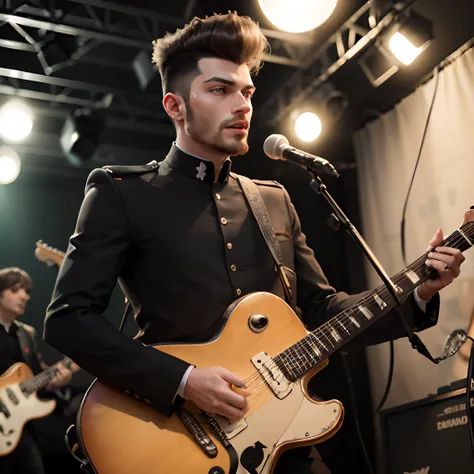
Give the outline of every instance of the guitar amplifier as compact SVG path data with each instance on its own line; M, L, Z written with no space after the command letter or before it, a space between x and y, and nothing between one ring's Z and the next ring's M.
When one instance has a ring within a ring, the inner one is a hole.
M465 387L442 394L442 389L438 390L438 395L382 411L381 416L383 462L384 474L472 474L474 470L474 455L471 448L466 407L466 392ZM471 408L474 404L474 398L471 398Z

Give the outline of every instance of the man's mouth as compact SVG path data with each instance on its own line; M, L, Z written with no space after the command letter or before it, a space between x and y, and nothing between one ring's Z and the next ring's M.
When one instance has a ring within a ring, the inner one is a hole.
M232 124L225 128L230 128L240 130L247 130L249 127L249 123L246 121L240 121Z

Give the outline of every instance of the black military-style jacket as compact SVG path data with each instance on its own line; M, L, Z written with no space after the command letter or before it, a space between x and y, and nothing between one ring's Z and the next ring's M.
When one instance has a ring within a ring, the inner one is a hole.
M172 411L177 389L189 363L142 345L163 342L196 342L209 340L219 327L221 316L229 305L241 296L256 291L267 291L283 296L272 258L235 176L230 173L231 160L224 161L216 182L213 164L182 152L174 144L164 162L143 168L116 168L94 170L88 179L85 196L63 265L60 270L45 324L45 338L47 342L69 356L79 365L104 382L136 394L166 415ZM278 182L255 180L265 203L280 246L284 265L288 268L297 304L307 327L312 330L362 297L338 292L329 285L302 232L299 220L286 191ZM141 329L139 340L126 338L102 316L119 275L140 306L137 322ZM397 320L369 329L360 339L361 344L375 343L405 335L401 324ZM437 317L437 300L423 314L410 298L405 304L405 313L410 323L421 329L435 324Z

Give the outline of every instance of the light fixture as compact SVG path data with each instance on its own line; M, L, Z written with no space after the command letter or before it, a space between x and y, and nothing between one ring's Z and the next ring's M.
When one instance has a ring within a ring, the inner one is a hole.
M143 90L147 89L149 90L153 85L153 89L157 84L157 88L161 86L161 81L159 77L157 69L154 66L151 61L152 52L148 50L142 50L137 54L132 63L132 66L140 86Z
M37 43L37 49L39 47L38 58L43 68L44 72L48 75L60 69L73 63L73 57L78 49L78 39L74 36L50 32L45 36L43 40Z
M428 46L433 38L433 29L431 21L413 11L411 11L399 24L395 31L391 35L387 43L390 51L399 61L405 65L411 64Z
M66 157L73 165L78 166L92 159L100 143L100 137L105 125L105 119L98 111L85 108L75 110L68 118L65 123L61 132L60 143L62 149Z
M294 125L295 133L299 139L305 142L310 142L314 141L318 138L321 133L322 129L322 124L320 119L315 113L311 112L304 112L297 115Z
M17 153L13 149L5 147L0 147L0 184L7 184L11 183L15 181L19 174L21 169L21 161Z
M31 111L27 106L20 102L15 100L11 100L4 104L0 109L0 134L6 141L13 142L18 142L23 140L30 134L33 127L33 115Z
M267 18L272 23L278 28L288 32L297 33L303 33L315 29L327 20L333 12L338 0L259 0L260 7Z
M373 47L368 49L358 60L360 66L373 87L378 87L399 71L399 66L395 64L392 56L380 45L377 42Z

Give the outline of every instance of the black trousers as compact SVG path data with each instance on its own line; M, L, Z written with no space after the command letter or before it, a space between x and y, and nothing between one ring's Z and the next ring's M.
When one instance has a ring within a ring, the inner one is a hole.
M309 458L310 451L310 447L303 447L301 448L291 449L282 454L277 463L274 474L313 474L311 467L314 459Z
M10 454L6 456L0 457L0 474L45 474L43 462L39 447L31 429L27 426L24 430L17 448Z

